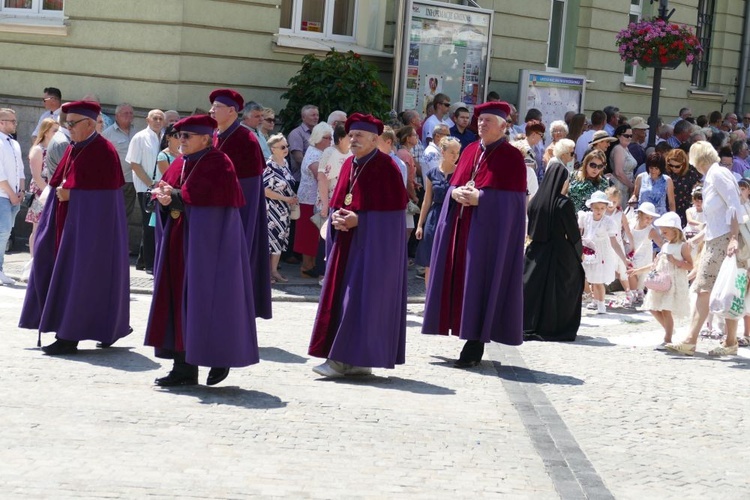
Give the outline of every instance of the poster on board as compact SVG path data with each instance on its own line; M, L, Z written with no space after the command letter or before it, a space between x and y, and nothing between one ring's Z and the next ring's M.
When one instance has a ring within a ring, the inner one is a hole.
M528 70L520 70L518 106L520 120L524 118L528 110L532 108L540 109L543 116L543 123L548 126L553 120L562 120L566 112L571 111L579 113L584 111L586 77L582 75L577 75Z
M489 10L422 0L409 0L407 8L402 56L401 80L398 84L399 94L397 105L400 109L415 109L422 114L437 93L446 93L452 102L463 102L470 108L484 101L489 73L488 69L490 41L492 30L493 12Z

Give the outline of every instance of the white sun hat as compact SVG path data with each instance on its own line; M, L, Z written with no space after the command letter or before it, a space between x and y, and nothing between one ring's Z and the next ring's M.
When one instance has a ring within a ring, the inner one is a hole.
M610 201L605 193L601 191L595 191L585 203L586 207L590 208L592 204L597 203L603 203L610 207L612 206L612 202Z
M667 212L655 221L654 220L654 225L661 228L673 228L682 231L681 222L679 215L674 212Z
M653 203L649 202L642 202L636 210L650 216L658 218L661 215L657 212Z

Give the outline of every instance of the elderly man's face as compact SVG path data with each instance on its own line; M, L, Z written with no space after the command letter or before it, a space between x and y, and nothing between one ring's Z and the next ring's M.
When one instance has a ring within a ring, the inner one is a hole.
M638 128L639 129L632 129L633 139L634 142L641 143L645 140L646 136L646 129L642 129Z
M319 120L319 113L318 109L314 108L308 110L302 114L302 120L304 124L311 128L318 124Z
M507 123L495 114L487 113L482 113L478 118L478 133L484 144L490 144L498 140L504 136L507 125Z
M171 125L175 123L180 120L180 116L178 113L174 112L165 112L165 126L167 125Z
M76 113L68 113L66 118L68 131L72 142L81 142L88 138L95 130L96 122L90 118Z
M243 123L247 126L256 129L259 127L261 122L263 118L263 110L253 110L246 113L243 117Z
M146 120L149 128L155 132L159 134L163 127L165 120L165 116L161 111L157 112L150 112Z
M374 133L361 130L352 130L349 132L350 144L350 149L356 158L360 158L370 153L377 147L379 136Z
M131 126L134 116L133 108L129 106L122 106L115 116L115 119L118 125L122 128L128 128Z
M224 124L229 121L233 120L233 111L236 109L232 106L229 106L218 101L214 101L209 111L210 116L216 120L220 124Z
M179 132L180 152L185 155L191 154L202 150L209 146L211 141L211 136L209 135L198 134L190 132Z

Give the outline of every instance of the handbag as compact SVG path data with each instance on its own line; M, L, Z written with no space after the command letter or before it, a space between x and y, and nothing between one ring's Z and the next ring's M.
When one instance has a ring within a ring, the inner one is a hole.
M147 213L152 213L156 211L157 201L150 188L146 190L145 195L144 206L144 211Z
M650 290L658 292L666 292L671 288L672 284L671 277L666 273L653 270L649 272L644 281L644 286Z
M22 202L22 206L26 208L31 208L33 202L36 195L32 192L25 192L24 195Z
M416 215L420 214L421 210L421 208L415 203L411 201L409 201L407 205L407 209L406 210L409 215Z
M319 212L314 214L310 217L310 221L320 230L324 223L326 219L325 219L321 216Z
M295 204L290 206L290 220L297 220L300 218L301 214L301 210L299 204Z

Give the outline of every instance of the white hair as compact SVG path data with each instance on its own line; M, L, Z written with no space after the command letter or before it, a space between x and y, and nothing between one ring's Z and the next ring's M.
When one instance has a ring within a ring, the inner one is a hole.
M554 157L560 158L563 154L570 153L574 151L576 146L575 142L569 139L564 138L556 142L553 148L553 153Z
M567 124L562 120L556 120L551 123L549 127L550 133L551 133L557 129L562 129L566 135L569 132Z
M333 128L329 124L324 122L320 122L312 129L310 137L308 141L309 145L315 145L321 142L321 141L326 134L333 135Z
M706 141L698 141L691 146L689 152L689 163L693 165L697 168L710 166L720 161L719 156L712 144Z

